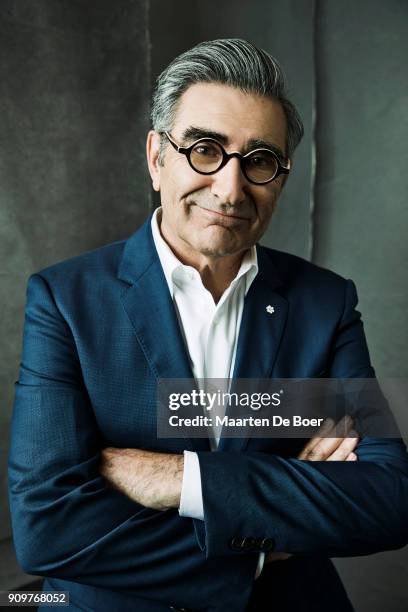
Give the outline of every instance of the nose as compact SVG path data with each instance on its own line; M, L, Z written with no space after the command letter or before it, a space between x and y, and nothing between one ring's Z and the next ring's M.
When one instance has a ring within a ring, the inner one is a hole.
M211 191L222 203L228 203L232 205L236 205L241 203L247 198L246 191L248 183L241 169L239 158L233 157L226 163L227 164L212 176L213 181Z

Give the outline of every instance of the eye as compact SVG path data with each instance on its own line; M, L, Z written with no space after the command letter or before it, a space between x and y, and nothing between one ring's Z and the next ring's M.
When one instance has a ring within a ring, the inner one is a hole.
M269 154L258 154L251 156L248 161L250 165L256 167L260 167L269 166L271 163L271 158L273 159L271 155Z
M219 147L215 144L208 142L203 142L197 144L193 149L194 154L198 155L202 157L217 157L220 155L220 151Z

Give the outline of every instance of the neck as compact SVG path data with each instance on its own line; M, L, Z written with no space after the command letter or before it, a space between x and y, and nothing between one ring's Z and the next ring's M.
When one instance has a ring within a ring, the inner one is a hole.
M240 268L244 253L240 253L235 255L215 259L202 257L199 261L194 261L193 258L189 261L183 262L197 269L200 274L203 284L211 294L216 304L226 289L228 288L232 281L236 276Z

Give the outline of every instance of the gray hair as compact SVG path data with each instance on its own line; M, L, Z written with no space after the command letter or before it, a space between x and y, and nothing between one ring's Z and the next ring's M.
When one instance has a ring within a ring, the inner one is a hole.
M285 76L277 60L263 50L242 39L218 39L200 43L175 58L157 79L152 101L151 117L153 128L160 133L171 130L181 96L191 85L204 82L226 84L237 88L245 92L273 98L279 101L284 111L287 122L287 156L292 157L294 151L301 140L304 131L302 121L297 110L287 97L285 86ZM164 139L162 138L159 162L163 164L163 155Z

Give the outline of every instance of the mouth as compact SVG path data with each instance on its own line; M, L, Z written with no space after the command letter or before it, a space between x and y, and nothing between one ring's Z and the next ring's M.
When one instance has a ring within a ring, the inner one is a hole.
M207 215L224 223L235 223L240 222L249 221L248 217L223 213L209 209L199 205L196 206L206 215Z

